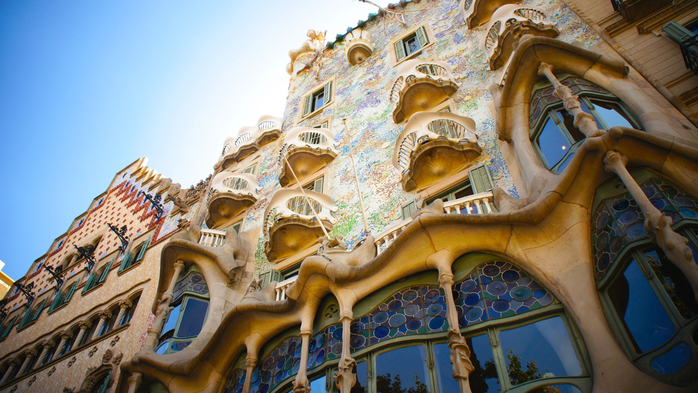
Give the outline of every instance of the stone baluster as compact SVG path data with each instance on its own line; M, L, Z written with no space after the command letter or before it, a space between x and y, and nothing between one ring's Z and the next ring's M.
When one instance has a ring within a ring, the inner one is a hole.
M455 259L452 254L444 250L431 255L427 259L427 266L439 270L439 284L441 289L444 293L447 307L447 317L449 328L447 335L448 339L447 344L451 351L450 359L453 366L453 378L458 382L461 393L471 393L471 389L469 383L469 375L475 369L470 359L471 351L467 343L460 332L457 309L455 303L453 295L452 288L454 281L454 276L452 270L452 264Z
M20 366L20 360L17 358L10 360L9 365L9 367L5 373L0 384L3 384L9 381L10 376L13 374L15 369Z
M125 314L132 306L132 302L129 300L123 300L119 302L118 303L119 307L119 311L117 316L116 323L121 324L121 322Z
M75 343L79 346L81 343L86 333L91 326L92 325L88 322L80 322L79 324L80 330L76 338Z
M354 371L357 362L351 357L350 346L350 327L353 320L353 306L356 300L356 295L350 291L342 290L337 293L337 297L340 307L340 320L342 324L342 347L341 358L334 376L335 386L342 393L350 393L351 389L356 383L356 375Z
M92 336L90 339L94 339L100 336L100 333L104 325L111 317L111 313L107 311L100 311L98 314L99 320L95 330L93 331Z
M170 305L172 303L174 295L174 288L185 265L182 260L177 260L174 265L174 271L168 288L166 291L161 297L156 311L154 324L148 331L145 344L143 350L152 352L155 350L155 346L160 336L163 327L172 308Z
M42 349L38 356L37 361L34 366L34 368L35 368L41 364L46 356L49 350L55 346L55 342L49 340L42 343Z
M664 213L660 212L651 202L626 168L627 158L615 151L608 151L604 159L606 171L617 175L623 183L637 203L645 217L645 229L654 235L653 241L658 244L671 262L682 271L691 284L695 298L698 302L698 267L694 260L692 251L688 244L689 240L675 232L671 227L672 219Z
M20 369L18 375L20 375L24 374L27 370L31 361L37 354L35 350L30 350L26 352L26 353L24 361L22 364Z
M538 75L546 77L555 88L553 95L563 100L565 109L574 117L574 126L578 128L586 137L595 137L603 134L604 132L599 130L594 117L590 114L582 110L580 102L577 96L573 94L571 90L566 86L560 83L553 73L554 66L541 61L538 71Z

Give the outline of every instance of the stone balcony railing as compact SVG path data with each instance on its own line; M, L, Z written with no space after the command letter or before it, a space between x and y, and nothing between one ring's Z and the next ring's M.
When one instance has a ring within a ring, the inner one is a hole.
M337 209L331 198L327 195L308 190L290 189L279 189L273 195L265 211L264 233L267 239L265 251L270 262L274 262L283 259L307 248L316 242L318 238L324 235L321 224L329 231L332 227L336 220L331 216L331 212ZM318 222L315 212L322 222Z
M508 4L500 7L495 11L489 23L485 28L487 32L483 44L484 51L491 70L495 70L501 67L506 63L514 49L515 45L524 34L554 38L559 35L559 31L548 19L542 10L536 7L527 7L514 4Z
M493 13L500 7L506 4L517 3L517 0L461 0L459 7L460 12L466 21L468 28L473 29L490 21Z
M199 241L199 244L207 246L218 247L222 247L225 243L226 239L225 237L226 233L225 231L209 229L202 229Z
M298 277L297 275L294 276L289 278L285 280L280 282L276 282L275 293L275 301L281 301L287 299L287 291L290 286L297 281Z
M255 126L241 128L236 138L230 138L226 139L222 153L218 162L215 167L217 169L225 170L235 163L240 161L257 151L266 144L280 137L282 125L282 119L273 116L265 115L260 118Z
M401 180L404 189L409 192L423 189L444 179L468 166L480 155L481 151L475 131L475 123L472 119L447 112L421 112L412 116L402 132L397 138L393 158L393 165L402 173Z
M324 167L336 157L338 152L335 147L334 142L334 134L331 129L319 128L295 127L289 131L285 138L285 142L280 153L283 164L279 180L282 187L295 183L295 179L290 170L292 168L296 176L300 180Z
M445 214L488 214L495 213L493 192L489 191L468 196L444 203L443 208ZM404 230L412 221L412 218L408 218L400 222L387 228L381 233L375 237L375 241L377 253L383 252Z
M211 185L211 193L208 204L208 208L209 212L206 221L207 226L211 228L221 227L244 211L256 202L258 198L257 190L258 184L254 175L246 173L234 173L225 171L216 175L213 179Z
M453 95L459 87L449 65L441 61L426 61L419 59L413 59L405 61L398 67L396 79L391 87L390 100L395 106L393 113L394 122L398 124L410 118L415 112L428 111Z
M356 65L362 62L367 58L371 56L374 50L370 35L366 30L356 28L349 33L345 37L346 42L345 47L345 56L348 62L352 65Z

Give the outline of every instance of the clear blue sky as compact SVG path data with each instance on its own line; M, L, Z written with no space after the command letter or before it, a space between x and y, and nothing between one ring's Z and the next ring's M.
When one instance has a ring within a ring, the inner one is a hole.
M235 136L240 127L254 125L261 114L283 115L288 79L285 67L289 60L287 51L300 47L309 28L328 31L329 39L378 9L370 5L351 0L249 1L19 1L0 1L0 163L3 169L0 175L0 259L6 263L3 271L15 280L23 276L31 263L46 252L50 245L109 183L115 173L141 156L149 157L149 166L186 187L209 175L227 136ZM384 7L389 1L377 0Z

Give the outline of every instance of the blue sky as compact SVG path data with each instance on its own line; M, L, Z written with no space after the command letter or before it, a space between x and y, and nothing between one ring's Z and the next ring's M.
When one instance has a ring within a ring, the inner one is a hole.
M0 1L0 163L3 169L0 173L0 259L6 263L3 271L15 280L23 276L31 263L46 252L54 238L64 233L74 218L86 210L93 198L105 190L115 173L141 156L149 157L149 166L186 188L210 174L226 137L237 135L240 127L253 125L263 113L282 117L289 78L284 66L289 62L288 51L300 47L309 28L328 31L327 37L333 37L377 9L370 5L351 0L249 1L69 1ZM377 0L384 7L389 1Z

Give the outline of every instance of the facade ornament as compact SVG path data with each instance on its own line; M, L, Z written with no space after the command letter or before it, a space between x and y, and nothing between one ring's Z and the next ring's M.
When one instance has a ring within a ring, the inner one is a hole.
M113 357L111 363L118 366L121 362L123 357L123 353L120 353Z
M14 385L12 389L8 392L12 393L16 392L18 388L18 385Z
M307 377L307 366L308 354L310 338L312 334L312 328L302 329L300 334L301 338L301 350L300 367L293 384L292 393L310 393L310 383Z
M62 393L72 393L74 392L74 388L70 388L64 387Z
M120 341L120 335L119 337L118 335L114 337L110 343L110 346L113 347Z
M56 371L56 367L54 366L48 371L47 375L50 376Z
M695 297L698 301L698 267L694 260L692 250L688 246L689 240L675 232L671 227L672 219L664 213L659 211L652 203L626 168L627 158L616 151L608 151L604 159L606 171L617 175L638 205L645 217L644 226L648 233L654 235L652 241L659 245L670 261L681 270L690 283Z
M67 366L68 366L69 369L75 362L76 360L76 358L77 357L73 356L70 361L69 361Z
M112 350L108 349L104 352L102 359L102 363L108 363L111 359L113 356Z
M306 34L309 39L304 42L300 48L289 52L289 56L291 60L286 69L291 76L291 81L295 78L297 74L306 69L312 68L313 66L317 67L316 77L322 65L320 59L325 48L326 35L326 31L319 31L311 29ZM307 53L311 53L312 57L305 62L301 62L300 57ZM295 64L298 59L299 63Z
M171 184L168 190L168 193L165 199L166 202L170 201L174 203L175 206L184 212L188 212L190 207L186 203L180 196L181 186L178 182L173 184Z
M36 380L37 379L36 375L33 375L28 382L28 386L32 386Z
M350 346L351 333L350 328L353 318L353 302L347 301L353 298L348 296L346 292L340 290L336 295L340 308L340 320L342 324L342 346L341 357L338 368L333 377L337 389L342 393L350 393L352 388L356 382L356 376L354 372L356 361L351 357Z
M93 347L90 351L89 350L88 357L92 358L91 357L97 352L98 348L98 347L97 346Z

